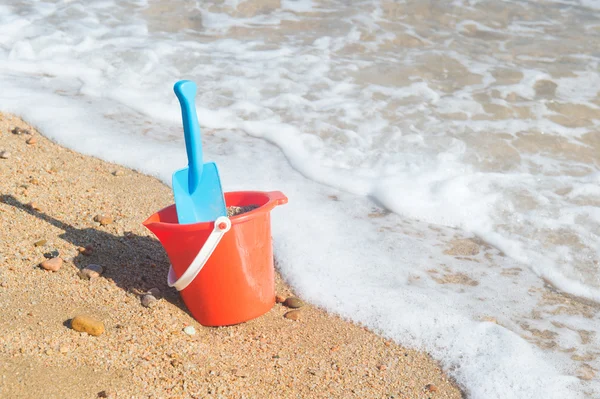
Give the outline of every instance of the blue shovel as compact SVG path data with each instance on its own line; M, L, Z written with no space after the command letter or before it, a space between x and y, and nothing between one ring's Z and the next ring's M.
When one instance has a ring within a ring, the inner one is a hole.
M215 162L203 163L201 135L196 113L195 100L197 89L195 82L187 80L177 81L173 88L181 106L185 141L189 166L173 173L172 183L177 214L179 224L188 224L202 222L214 221L220 216L227 216L227 212L218 172Z

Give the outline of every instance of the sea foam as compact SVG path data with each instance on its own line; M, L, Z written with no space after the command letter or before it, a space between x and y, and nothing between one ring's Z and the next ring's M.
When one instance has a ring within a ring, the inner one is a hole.
M411 4L365 1L350 7L341 2L281 1L281 8L231 1L220 4L176 4L168 14L156 4L144 1L60 2L35 4L19 1L0 7L0 97L2 110L19 114L61 145L151 174L170 184L172 172L186 165L179 106L171 88L178 79L193 79L198 85L197 110L203 132L205 159L218 163L225 190L281 190L291 199L287 206L273 212L273 235L278 267L286 280L307 300L377 331L401 344L427 350L472 398L572 398L600 396L598 381L577 379L582 366L600 369L598 358L589 355L600 351L598 307L588 300L600 301L600 235L598 149L594 121L600 119L598 56L589 37L598 38L596 8L571 1L568 12L556 2ZM586 298L567 297L555 289ZM528 15L527 22L513 16Z

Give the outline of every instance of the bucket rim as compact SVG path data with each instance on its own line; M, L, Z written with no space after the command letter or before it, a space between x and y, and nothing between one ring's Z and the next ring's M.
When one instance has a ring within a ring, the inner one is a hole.
M257 208L241 214L229 217L231 221L232 225L245 222L258 216L269 212L278 205L282 205L288 203L288 199L281 191L271 191L242 190L238 191L224 192L225 200L230 196L244 194L259 195L263 195L268 198L267 202ZM160 221L151 221L157 214L175 206L175 204L170 204L149 216L142 224L147 227L153 225L175 226L198 227L203 226L207 228L215 223L215 221L193 223L191 224L183 224Z

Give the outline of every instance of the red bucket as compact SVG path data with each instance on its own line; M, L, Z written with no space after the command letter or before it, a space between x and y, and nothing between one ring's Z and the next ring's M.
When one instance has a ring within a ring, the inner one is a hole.
M169 278L169 284L177 288L190 312L199 323L206 326L222 326L236 324L253 319L269 311L275 303L274 270L270 218L270 212L275 206L287 203L288 199L283 193L277 191L271 192L242 191L224 193L226 206L240 206L259 205L254 210L222 220L191 224L178 224L175 205L164 208L148 218L143 225L155 234L165 249L172 265ZM200 262L199 271L193 270Z

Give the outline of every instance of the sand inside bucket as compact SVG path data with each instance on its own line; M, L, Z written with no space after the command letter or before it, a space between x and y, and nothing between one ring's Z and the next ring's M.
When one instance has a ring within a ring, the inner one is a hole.
M253 205L241 206L231 206L227 207L227 216L230 217L245 213L253 210L259 207L259 205L251 204Z

